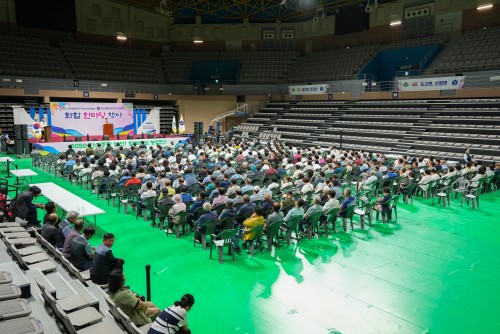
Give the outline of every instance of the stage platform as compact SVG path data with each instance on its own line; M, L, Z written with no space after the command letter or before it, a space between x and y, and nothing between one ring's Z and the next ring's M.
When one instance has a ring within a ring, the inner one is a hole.
M49 153L55 153L64 152L68 149L68 145L72 145L73 150L77 151L80 150L84 151L88 146L88 144L95 148L100 144L104 148L109 144L113 147L123 146L124 148L133 146L134 144L138 146L142 144L143 141L147 147L159 145L164 146L173 143L174 145L180 142L185 142L188 137L184 136L160 136L158 135L154 138L143 138L138 134L135 139L129 139L123 138L111 140L102 140L102 136L89 136L90 140L80 141L74 141L75 137L68 137L66 141L60 140L48 142L43 142L30 139L29 141L32 145L32 150L37 150Z

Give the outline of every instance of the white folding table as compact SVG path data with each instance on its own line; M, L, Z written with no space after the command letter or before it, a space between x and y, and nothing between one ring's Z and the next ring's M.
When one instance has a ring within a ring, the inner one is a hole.
M100 234L98 230L96 220L96 216L105 213L105 211L72 193L61 187L51 182L42 183L32 184L32 186L36 186L40 188L44 196L62 208L65 212L74 211L78 212L80 218L81 217L94 216L94 226L96 230Z
M20 178L22 182L22 180L26 180L27 177L30 177L30 181L32 182L32 177L38 175L37 173L30 169L14 169L16 170L11 170L11 172L15 177L16 175L16 180L15 184L17 185L21 184L20 182Z

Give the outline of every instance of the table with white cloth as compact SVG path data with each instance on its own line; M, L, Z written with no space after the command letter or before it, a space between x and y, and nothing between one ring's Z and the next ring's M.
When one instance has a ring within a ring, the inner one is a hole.
M94 216L94 226L97 232L101 235L97 227L96 216L105 213L105 211L94 205L52 182L41 183L31 184L31 186L36 186L40 188L43 196L44 196L59 206L64 212L74 211L78 212L80 218L81 217Z

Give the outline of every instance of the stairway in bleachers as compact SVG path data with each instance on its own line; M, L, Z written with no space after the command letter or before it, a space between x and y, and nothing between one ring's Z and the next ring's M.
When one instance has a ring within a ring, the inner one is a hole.
M342 131L342 148L347 149L360 149L398 154L433 155L461 160L466 147L470 146L477 159L491 161L500 159L500 100L409 101L369 101L347 102L318 101L282 102L270 102L256 115L235 132L235 136L245 138L278 139L288 144L303 145L339 146ZM248 126L252 126L251 131L244 131Z

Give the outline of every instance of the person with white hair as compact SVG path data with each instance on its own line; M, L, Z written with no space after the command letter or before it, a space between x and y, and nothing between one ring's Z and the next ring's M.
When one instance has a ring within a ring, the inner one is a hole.
M57 249L62 250L64 246L64 242L66 237L69 233L71 230L71 225L72 225L78 220L79 214L78 212L74 211L69 211L66 216L66 219L59 224L58 229L57 240L56 245Z
M185 204L184 204L182 200L182 196L179 194L175 194L172 199L175 204L172 207L169 211L169 229L168 233L172 233L171 229L173 225L173 224L177 224L180 222L178 214L181 212L186 212L187 208Z
M308 226L311 224L307 219L315 214L319 212L323 212L323 208L320 204L322 199L318 196L314 196L313 199L313 205L309 207L305 213L303 218L299 223L299 228L301 232L301 236L304 236L304 225Z
M195 240L196 240L201 243L201 234L206 232L206 226L203 226L203 223L210 220L218 220L218 213L212 210L212 206L209 202L205 202L202 207L204 213L196 220L195 225Z

